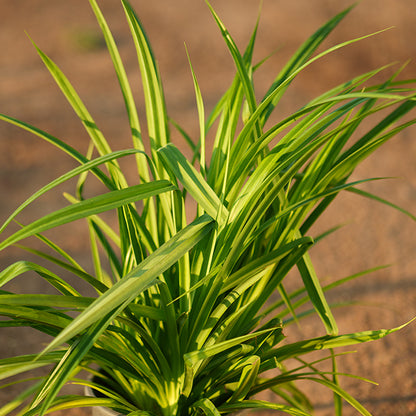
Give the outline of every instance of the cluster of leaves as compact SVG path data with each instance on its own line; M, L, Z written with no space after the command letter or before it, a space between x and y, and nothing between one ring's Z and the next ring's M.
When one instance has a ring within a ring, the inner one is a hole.
M0 375L2 379L52 364L51 372L0 410L3 416L31 398L20 413L29 416L72 407L105 406L123 414L190 415L202 412L209 416L250 408L277 409L292 415L309 415L312 406L295 384L298 379L319 383L334 391L336 412L341 413L341 400L346 400L364 415L369 413L339 385L334 348L378 339L399 328L340 335L324 292L356 276L344 279L322 288L308 253L316 240L306 234L339 192L346 190L374 198L356 187L367 180L350 183L349 178L356 166L377 148L416 120L399 121L416 106L415 93L410 81L397 81L397 74L379 85L367 85L383 68L366 73L328 91L267 129L265 125L290 83L305 68L327 54L357 40L345 42L314 56L319 45L350 10L343 11L325 24L301 46L271 84L264 98L257 103L252 77L258 66L252 63L257 24L245 52L241 53L212 7L208 5L236 65L236 77L206 120L200 87L192 70L201 133L197 144L175 124L191 147L194 156L190 162L169 139L169 124L163 90L155 59L140 21L127 0L121 0L137 52L143 86L150 151L145 152L142 131L129 82L112 35L95 0L90 0L110 53L124 98L131 129L132 148L114 152L72 86L54 62L35 45L38 53L83 124L91 139L90 153L86 156L54 136L9 116L0 115L0 119L30 131L73 157L80 165L33 194L4 222L1 232L34 200L71 178L79 177L75 196L66 195L71 204L23 226L0 242L0 250L34 236L46 246L44 251L20 246L88 283L98 296L86 297L64 279L42 265L26 261L15 262L0 273L1 286L28 271L36 272L58 291L58 295L0 292L0 314L9 318L0 322L0 326L29 326L54 337L51 343L39 354L0 359ZM49 230L85 217L89 231L94 272L88 272L71 255L42 233ZM284 342L283 326L300 318L296 310L308 303L324 325L325 335L296 342ZM136 159L138 184L129 186L117 159L130 156ZM301 357L325 348L333 369L327 373ZM67 382L91 386L97 393L95 397L58 394ZM109 191L87 198L83 191L85 182L91 175L103 183ZM304 285L294 293L286 291L285 278L294 267L298 270ZM117 213L118 226L115 230L99 214L112 210ZM275 402L256 400L254 395L269 388L276 394ZM379 112L372 127L357 137L357 127ZM196 203L196 216L190 223L186 211L188 197ZM287 371L285 363L295 357L300 366ZM94 379L80 379L77 373L87 369ZM213 134L213 147L207 152L206 135ZM276 369L272 377L263 375L269 369Z

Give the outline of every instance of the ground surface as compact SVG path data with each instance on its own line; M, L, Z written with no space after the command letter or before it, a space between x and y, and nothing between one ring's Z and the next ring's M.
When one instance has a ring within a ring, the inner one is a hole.
M0 111L31 123L85 151L88 143L85 132L42 65L24 31L57 62L73 83L115 149L128 145L128 130L121 97L107 53L97 35L97 28L87 0L20 0L16 2L0 1ZM351 309L339 308L337 316L341 332L394 327L416 316L416 223L386 207L346 195L335 202L321 226L321 230L342 222L348 224L314 249L313 255L320 278L324 281L345 276L381 264L393 264L390 268L367 276L333 293L330 300L337 301L359 300L360 305ZM194 137L198 134L192 83L183 43L186 42L209 111L233 77L233 64L203 0L160 0L152 2L133 1L152 41L164 81L170 115L185 126ZM416 11L413 0L365 0L357 7L326 42L326 46L392 26L396 28L337 53L310 68L290 89L278 112L276 118L308 101L312 96L360 73L394 61L404 62L416 57L415 28ZM416 363L415 356L416 323L382 341L357 347L358 353L346 356L340 369L379 381L379 386L347 378L343 383L374 415L393 416L416 415ZM72 161L49 145L11 126L0 123L0 215L2 222L20 202L41 186L73 166ZM278 1L265 0L255 58L259 60L277 49L255 80L260 92L264 91L290 54L321 24L348 5L349 1L312 0ZM356 174L356 178L389 176L397 178L366 187L416 213L416 131L414 127L392 141L370 158ZM242 49L246 45L257 14L257 1L218 0L212 2ZM115 34L134 87L139 90L135 58L119 2L112 0L103 0L101 4ZM36 334L1 330L0 357L38 351L42 341ZM84 238L76 229L64 229L58 237L82 261L86 261ZM59 192L47 196L20 220L27 221L65 203ZM311 391L317 415L331 415L330 396L316 388ZM44 290L38 278L32 277L15 281L8 288L14 291L38 292ZM287 336L296 337L301 331L308 336L322 335L322 327L314 320L305 321L301 329L288 329ZM19 253L12 249L0 256L1 268L18 259ZM0 405L7 404L11 390L0 390ZM413 61L404 72L409 77L416 77L416 65ZM66 414L89 414L86 409ZM346 415L356 414L346 406Z

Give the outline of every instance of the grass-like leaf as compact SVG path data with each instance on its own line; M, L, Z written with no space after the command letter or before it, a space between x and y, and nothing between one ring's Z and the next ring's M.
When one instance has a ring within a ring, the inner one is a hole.
M146 184L142 184L96 196L78 203L61 209L45 216L24 227L0 243L0 250L10 245L35 234L40 233L52 228L83 218L100 213L159 194L159 193L171 191L176 188L167 181L159 181Z
M314 238L308 235L312 226L321 218L338 194L346 191L388 205L415 220L414 214L381 197L359 189L359 185L382 178L350 179L358 166L386 142L416 122L412 115L416 105L415 80L398 80L403 66L379 85L373 82L388 66L359 75L328 90L282 118L276 110L276 121L270 117L298 75L312 64L324 64L323 57L374 34L343 42L317 52L324 41L352 8L344 10L324 24L298 48L272 81L260 101L254 74L267 60L252 63L259 22L257 18L246 48L241 50L211 4L205 2L235 64L235 77L206 118L203 95L188 54L195 95L200 136L195 139L186 131L192 131L170 119L157 62L142 22L128 0L120 0L137 54L143 92L146 126L143 134L132 90L117 45L97 0L88 0L104 37L125 104L133 148L114 152L70 82L55 62L34 44L39 55L92 140L85 155L67 143L38 128L1 113L0 120L34 134L72 157L79 165L36 191L14 210L0 229L0 251L13 245L38 258L39 262L20 259L0 270L0 328L32 328L53 338L39 354L0 359L0 380L49 366L51 372L35 380L35 384L0 409L0 416L22 407L20 415L33 416L83 406L106 406L120 414L148 416L197 415L215 416L252 409L275 410L291 415L309 415L313 406L296 381L321 384L333 393L335 414L340 415L344 401L366 416L369 412L341 386L341 378L352 375L339 373L337 348L377 340L405 327L339 334L333 308L347 304L328 304L326 292L377 269L377 267L323 285L309 250L340 227L333 227ZM79 178L72 195L64 194L70 205L46 214L6 236L7 229L33 202L75 176ZM84 219L89 237L90 265L84 266L66 246L55 244L52 233L57 227ZM284 327L294 322L301 326L304 316L313 316L323 323L321 334L294 342L285 338ZM23 273L44 279L57 293L13 293L8 291ZM90 387L101 394L95 398L59 394L69 382ZM129 186L118 159L130 155L136 157L136 185ZM179 131L193 153L190 159L170 141L169 122ZM90 197L87 185L93 176L104 185L107 191ZM275 402L256 400L255 395L265 389L274 392ZM316 351L327 349L328 354L313 361L307 358ZM116 225L99 214L110 211L116 213ZM19 243L30 236L38 245L33 248ZM84 369L95 378L86 380L79 377ZM329 371L320 368L325 361L333 366ZM298 273L297 287L288 281ZM97 294L84 293L85 285ZM299 363L286 368L287 360ZM69 281L68 274L82 282Z

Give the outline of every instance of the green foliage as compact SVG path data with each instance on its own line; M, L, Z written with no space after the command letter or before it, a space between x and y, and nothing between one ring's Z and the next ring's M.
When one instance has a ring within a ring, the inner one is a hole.
M177 126L195 153L191 161L170 141L170 126L162 85L150 44L138 17L127 0L121 0L137 53L143 86L150 151L146 154L141 126L131 90L117 47L96 1L90 0L112 59L126 107L132 135L132 149L114 152L63 72L35 45L41 58L83 124L99 157L84 155L48 133L4 114L0 119L34 133L74 158L79 166L40 189L15 210L0 229L1 233L35 200L72 177L80 177L75 194L67 196L70 205L29 223L0 241L0 250L33 236L45 244L45 251L19 246L84 281L96 291L96 297L87 297L45 266L22 260L10 265L0 273L1 286L27 272L35 272L56 289L59 294L16 294L0 291L0 327L31 327L54 337L42 353L0 360L0 378L5 379L39 367L52 366L52 371L0 410L3 416L22 405L21 414L34 415L81 406L106 406L120 413L164 416L217 415L247 409L276 409L291 415L309 415L313 406L296 385L297 379L322 384L334 392L336 414L341 414L341 398L365 415L369 413L339 385L335 348L379 339L400 328L339 335L337 325L324 292L361 275L357 274L322 288L308 251L316 242L306 233L341 191L347 190L397 208L394 204L356 188L362 183L375 178L352 182L348 179L358 165L377 148L416 120L407 116L416 105L413 83L389 78L382 84L369 86L369 81L383 69L378 69L352 79L312 100L294 113L266 128L267 121L291 82L306 67L326 54L361 39L349 41L314 55L318 47L350 10L343 11L324 25L302 45L273 81L263 100L257 102L252 75L259 66L252 63L257 24L246 50L242 54L212 7L208 5L236 65L236 77L207 119L197 78L191 66L200 126L200 141L192 141L181 126ZM87 272L67 252L41 233L84 218L90 234L93 272ZM320 337L286 343L283 328L311 313L321 320L326 333ZM123 157L136 157L139 185L129 186L117 160ZM95 397L58 395L66 383L86 385L101 393ZM328 355L318 361L332 361L333 372L318 371L317 362L303 358L318 350L328 350ZM83 192L90 173L109 190L91 198ZM304 285L293 293L286 289L287 274L296 267ZM275 403L257 400L254 395L268 388L275 393ZM115 229L98 214L111 210L117 214L118 225ZM197 206L195 219L185 212L191 200ZM300 367L287 371L286 361L296 359ZM214 136L213 149L206 149L206 135ZM374 119L373 124L364 134L359 126ZM94 378L79 379L80 370L87 370ZM299 313L300 306L309 303L311 311Z

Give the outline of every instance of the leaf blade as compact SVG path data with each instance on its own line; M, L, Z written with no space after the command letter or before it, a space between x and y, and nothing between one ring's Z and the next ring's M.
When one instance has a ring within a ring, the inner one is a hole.
M10 236L0 243L0 250L1 250L14 243L28 237L67 223L128 204L143 199L165 192L173 191L175 188L171 183L165 180L149 183L141 184L113 191L103 194L97 196L63 208L47 215L39 219L24 227Z

